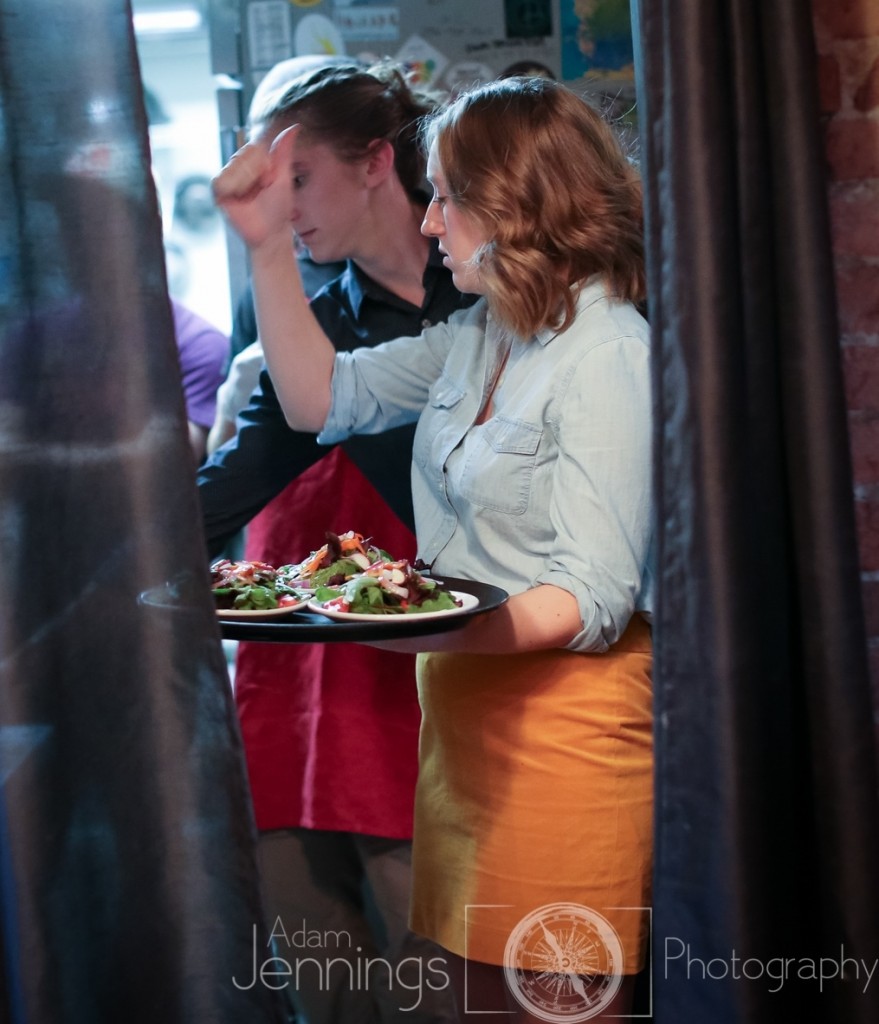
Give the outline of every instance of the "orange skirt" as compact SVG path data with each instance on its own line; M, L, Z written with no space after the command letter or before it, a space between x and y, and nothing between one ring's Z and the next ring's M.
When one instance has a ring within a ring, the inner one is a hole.
M575 908L567 931L606 920L619 940L622 966L614 956L613 971L634 974L645 964L652 863L652 807L653 791L650 628L636 615L621 640L608 653L592 655L556 650L524 655L421 654L418 660L418 682L423 715L414 826L412 928L455 954L486 963L528 968L532 964L523 951L534 924L541 931L544 909L562 904Z

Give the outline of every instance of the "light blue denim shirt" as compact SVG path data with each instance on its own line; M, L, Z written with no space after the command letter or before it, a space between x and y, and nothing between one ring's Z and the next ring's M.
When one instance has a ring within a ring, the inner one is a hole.
M579 652L603 652L620 637L633 613L652 611L651 397L648 326L632 305L609 298L602 284L593 278L581 291L576 319L566 331L543 330L531 339L513 338L492 320L484 300L418 336L336 355L331 409L318 441L330 444L356 433L375 432L418 419L413 455L412 486L420 557L441 574L494 583L514 595L540 584L552 584L572 593L578 601L583 627L568 647ZM499 374L491 417L481 424L475 422Z

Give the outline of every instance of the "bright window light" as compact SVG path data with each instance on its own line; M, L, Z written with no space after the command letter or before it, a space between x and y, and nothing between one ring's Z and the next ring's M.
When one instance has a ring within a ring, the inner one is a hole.
M191 31L199 28L201 24L201 13L194 8L183 7L157 11L144 11L135 13L133 17L134 26L136 34L152 34L187 31Z

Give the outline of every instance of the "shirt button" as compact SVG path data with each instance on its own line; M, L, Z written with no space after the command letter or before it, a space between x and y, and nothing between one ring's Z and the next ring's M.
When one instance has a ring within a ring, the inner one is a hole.
M433 325L431 320L427 318L423 318L421 323L422 328L427 328Z

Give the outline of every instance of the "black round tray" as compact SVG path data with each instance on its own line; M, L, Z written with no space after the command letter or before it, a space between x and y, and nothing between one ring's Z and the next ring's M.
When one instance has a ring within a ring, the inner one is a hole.
M221 633L224 639L280 643L329 642L365 642L436 634L462 628L472 617L497 608L508 599L508 593L501 588L489 584L445 576L440 579L449 589L470 594L477 598L478 604L473 608L454 615L434 617L415 614L395 616L376 616L375 621L341 621L307 610L290 612L289 617L260 620L225 620L218 614Z
M508 593L499 587L484 583L450 577L433 577L453 590L470 594L477 599L477 606L457 614L435 617L428 615L377 616L371 621L340 621L309 610L293 611L286 616L261 619L224 619L221 614L216 615L223 639L283 643L366 642L437 634L461 628L473 617L497 608L508 599ZM143 591L139 599L141 604L168 614L182 614L188 611L205 611L205 601L211 601L207 583L202 584L188 577Z

